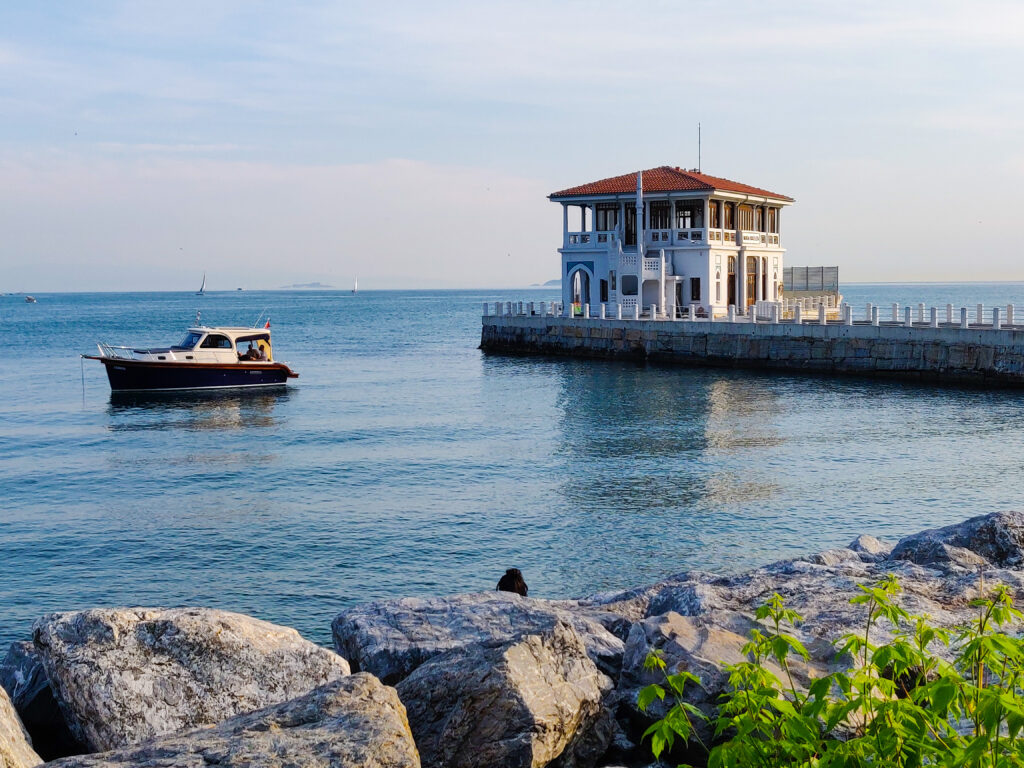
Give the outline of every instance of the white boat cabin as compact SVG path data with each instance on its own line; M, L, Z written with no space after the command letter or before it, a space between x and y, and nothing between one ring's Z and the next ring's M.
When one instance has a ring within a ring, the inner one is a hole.
M588 303L593 308L605 303L613 317L620 305L624 317L648 313L657 306L659 315L674 307L680 313L691 307L701 316L725 315L732 304L741 315L756 302L781 300L784 250L780 233L780 211L794 199L770 191L691 170L664 166L592 182L550 194L549 199L563 206L562 280L562 301L568 313Z
M128 347L116 347L101 343L98 345L102 356L152 362L225 363L252 362L273 362L270 328L209 327L197 326L188 328L185 337L176 345L164 348L140 349Z

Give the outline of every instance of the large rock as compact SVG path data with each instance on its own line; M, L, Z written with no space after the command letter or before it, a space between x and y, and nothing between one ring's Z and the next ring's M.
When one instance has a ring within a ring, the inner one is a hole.
M3 662L0 666L0 686L6 690L26 729L30 735L35 749L44 760L50 760L87 751L86 747L75 739L68 726L48 680L40 656L31 642L16 642L11 645Z
M295 630L234 613L209 609L98 609L45 616L34 625L34 644L74 736L93 751L109 750L188 728L216 724L234 715L295 698L320 685L346 675L350 671L346 660L303 639Z
M560 756L578 735L589 730L600 718L603 696L611 691L612 684L587 655L582 639L569 625L558 620L551 629L540 634L529 634L507 643L483 642L451 650L424 663L396 686L407 709L411 727L425 766L440 768L541 768ZM590 759L596 760L605 750L588 745Z
M524 634L550 632L559 621L569 624L580 635L590 657L601 669L614 676L618 673L624 643L594 618L553 602L524 597L508 592L490 592L431 599L409 598L378 602L355 607L337 616L333 623L334 648L352 663L354 669L373 673L386 683L393 684L403 679L420 665L437 655L478 643L501 644Z
M674 703L669 696L665 701L655 701L644 714L637 706L637 695L642 688L652 683L664 684L664 675L687 671L699 677L701 682L683 689L686 701L696 706L710 718L715 716L720 696L727 691L728 677L725 667L749 660L742 650L749 640L749 632L756 625L747 615L722 611L706 617L684 616L674 612L652 617L634 625L624 653L622 673L618 685L618 693L625 707L624 718L631 723L633 733L638 737L653 720L664 716ZM809 663L795 657L790 660L791 672L798 687L804 688L812 676L823 676L831 671L828 664L820 656L834 656L832 649L814 648L820 655ZM644 662L649 653L659 650L667 666L666 673L644 670ZM712 728L696 719L692 723L706 745L712 736ZM786 678L778 665L770 662L764 666L785 682Z
M155 739L136 746L98 754L66 758L47 765L62 768L207 768L213 765L228 768L418 768L420 763L403 707L394 689L384 686L369 674L357 674L326 684L294 700L231 718L218 725Z
M0 686L0 768L31 768L42 763L42 759L33 749L29 738L5 689Z
M920 564L932 564L942 567L954 566L966 569L974 569L988 565L1004 568L1018 569L1024 566L1024 512L1002 512L972 518L960 523L936 529L926 530L902 539L892 551L890 558L908 560Z

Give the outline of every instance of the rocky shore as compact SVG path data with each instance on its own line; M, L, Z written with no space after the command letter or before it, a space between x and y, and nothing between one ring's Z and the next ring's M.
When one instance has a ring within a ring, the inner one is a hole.
M671 670L687 669L701 676L702 686L691 691L691 702L710 713L726 683L721 666L740 660L756 608L776 591L805 619L796 632L812 654L797 679L823 674L844 665L830 641L863 625L862 611L848 603L858 586L895 573L904 588L899 600L911 613L928 614L936 625L952 626L967 619L980 584L1007 584L1016 595L1024 585L1024 513L1008 512L972 518L954 526L920 532L891 545L865 535L842 547L725 577L690 571L645 587L569 600L544 600L500 592L375 602L344 611L333 622L334 649L319 648L290 629L230 612L207 609L99 609L42 616L32 627L32 640L12 645L0 667L0 768L27 768L44 763L61 767L338 766L357 768L472 768L488 766L578 768L651 764L640 734L659 712L640 713L635 704L638 690L655 679L642 666L647 653L659 648Z

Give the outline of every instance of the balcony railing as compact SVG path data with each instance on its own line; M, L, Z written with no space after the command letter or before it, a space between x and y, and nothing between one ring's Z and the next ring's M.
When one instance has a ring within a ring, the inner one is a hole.
M570 248L584 248L605 247L616 242L617 236L617 231L598 231L594 232L566 232L565 247Z

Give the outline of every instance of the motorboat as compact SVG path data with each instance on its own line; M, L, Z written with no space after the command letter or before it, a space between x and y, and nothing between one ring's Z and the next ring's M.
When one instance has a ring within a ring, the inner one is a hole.
M26 295L24 301L27 303L37 303L37 302L36 298L30 295Z
M287 364L273 359L269 320L264 327L209 327L198 324L189 328L181 342L171 347L142 349L98 343L99 355L81 355L86 358L104 363L112 391L152 391L218 389L281 386L290 378L297 378L299 374L291 370Z

